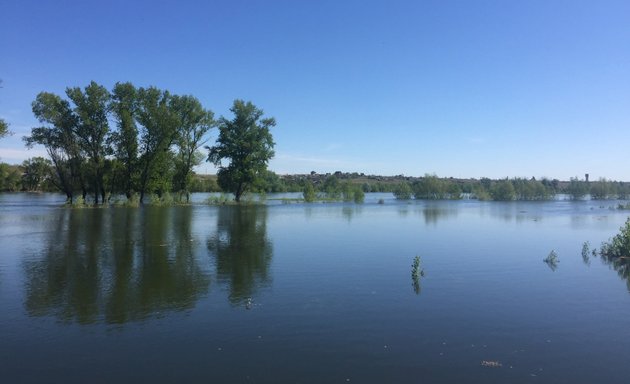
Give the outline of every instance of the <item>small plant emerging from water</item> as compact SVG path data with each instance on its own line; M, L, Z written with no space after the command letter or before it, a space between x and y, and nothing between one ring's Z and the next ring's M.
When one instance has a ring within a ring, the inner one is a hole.
M590 265L590 243L587 241L583 243L582 250L581 252L584 264L589 265Z
M556 270L559 262L558 256L554 249L549 254L543 261L554 271Z
M424 276L424 271L421 266L421 260L419 256L415 256L412 266L411 276L412 278L412 285L416 294L420 294L420 281L419 283L420 278Z

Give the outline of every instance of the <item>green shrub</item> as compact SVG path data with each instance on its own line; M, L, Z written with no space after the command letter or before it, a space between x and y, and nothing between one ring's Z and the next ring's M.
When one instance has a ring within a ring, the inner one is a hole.
M410 185L406 182L400 182L395 188L393 192L395 198L399 200L407 200L411 199L412 194L412 190Z
M601 247L600 252L601 255L609 259L630 258L630 218L628 218L625 223L620 229L620 232L607 242L604 242Z
M304 201L310 203L315 201L316 199L316 193L313 185L311 181L309 179L305 184L303 189L303 193Z

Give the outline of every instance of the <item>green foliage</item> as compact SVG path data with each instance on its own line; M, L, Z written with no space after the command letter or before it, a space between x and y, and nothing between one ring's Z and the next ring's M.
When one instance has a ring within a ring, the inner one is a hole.
M599 181L594 182L590 183L590 191L591 199L596 200L604 200L609 198L614 194L613 190L614 186L609 181L604 178L600 178Z
M219 134L216 145L209 148L208 160L219 167L218 176L219 184L223 190L233 192L236 202L240 201L241 197L267 169L268 162L274 155L274 143L269 129L276 125L275 119L271 118L262 119L263 111L254 106L251 102L245 102L241 100L235 100L231 110L235 117L231 120L221 117L218 124ZM227 165L222 165L225 160L229 161Z
M2 138L12 134L9 130L9 125L5 120L0 118L0 139L2 139ZM2 81L3 80L0 80L0 85Z
M204 109L199 100L192 96L176 96L173 101L173 107L179 119L179 125L176 136L175 143L178 148L177 154L175 160L175 169L173 183L176 188L187 196L192 182L192 170L194 166L201 164L204 157L198 150L207 141L206 134L215 124L213 112Z
M79 189L86 193L86 178L83 166L83 161L77 136L73 133L78 123L78 118L71 108L69 102L54 94L42 92L37 95L36 99L32 104L32 109L35 116L43 126L32 128L31 135L24 138L26 145L30 148L37 144L44 146L53 164L55 173L51 180L54 185L66 195L68 203L72 203L75 191Z
M400 182L396 187L393 192L395 198L399 200L407 200L411 199L412 191L412 189L408 182Z
M323 192L325 193L327 198L332 199L339 199L341 195L341 190L339 181L335 175L331 175L326 178L322 187Z
M420 278L424 276L424 271L421 266L421 260L419 256L415 256L414 260L412 264L411 276L412 280L412 285L416 294L419 294L421 289L420 284Z
M138 153L138 130L135 117L137 104L137 89L130 83L116 83L113 89L110 107L117 125L117 130L112 133L109 138L110 145L116 158L114 169L115 175L114 179L120 181L119 189L126 195L128 199L132 196L133 191L137 189L139 172Z
M4 163L0 163L0 191L7 191L11 192L18 191L22 188L20 177L21 171L17 166Z
M453 200L457 200L462 199L462 188L457 184L453 182L449 182L447 185L446 190L447 198Z
M221 190L217 182L216 178L211 176L205 175L193 175L191 184L190 189L191 192L220 192Z
M169 150L177 135L177 130L180 123L179 116L174 106L174 97L167 91L163 91L153 87L138 89L137 120L140 124L139 133L139 165L140 170L139 183L140 202L142 203L146 192L159 188L164 188L172 181L172 172L165 173L163 167L167 164L168 158L173 156Z
M510 180L513 186L515 191L515 196L516 200L524 200L528 201L539 200L546 200L550 199L553 195L552 188L544 185L543 183L534 179L533 178L529 180L522 178L517 178Z
M230 203L233 201L230 197L230 196L224 193L221 194L217 196L211 196L206 199L206 203L209 205L225 205Z
M110 152L106 140L109 131L108 116L108 109L110 101L110 95L106 88L92 81L83 91L80 87L66 88L66 94L75 106L73 110L74 120L73 132L82 155L86 160L83 166L84 172L94 194L94 203L98 204L100 195L103 203L105 198L105 187L103 183L104 175L104 164L105 156Z
M365 194L361 188L360 186L355 186L353 192L353 201L358 204L361 203L363 203L365 199Z
M170 192L167 191L159 195L156 193L151 194L150 200L150 204L156 206L167 206L172 205L175 201L173 197L170 193Z
M356 203L364 203L365 195L360 185L351 183L348 181L341 184L341 191L342 199L347 202L353 201Z
M426 174L422 179L414 183L413 188L414 197L417 199L421 199L436 200L445 199L447 195L446 191L447 187L446 183L435 175Z
M607 242L603 243L600 249L600 254L608 259L618 259L623 258L627 261L630 257L630 218L628 218L624 225L620 228L619 233Z
M312 183L309 179L305 183L303 191L303 195L304 201L310 203L315 201L316 197L316 193Z
M0 139L7 136L11 134L11 133L9 130L9 126L7 122L3 119L0 119Z
M543 261L554 271L556 270L559 262L558 256L554 249L548 255Z
M484 186L484 184L480 183L476 183L472 188L472 197L476 198L477 199L483 201L491 200L491 196L488 190Z
M500 180L493 183L490 189L489 193L493 200L502 201L509 201L514 200L516 196L516 192L513 185L511 181L507 179L503 180Z
M583 260L584 263L588 265L589 263L590 265L590 256L591 252L590 249L590 245L588 241L586 242L584 242L582 248L581 253Z
M579 200L583 198L588 192L588 185L585 181L581 181L577 177L571 178L569 184L566 188L564 192L570 196L571 200Z
M43 185L51 175L52 169L52 164L50 160L39 157L34 157L26 160L22 163L23 173L21 177L22 189L29 191L38 191L44 189Z
M264 170L260 175L253 183L252 190L261 193L278 193L287 191L287 187L281 178L275 172L268 170Z
M418 181L414 183L412 188L415 199L432 200L440 200L449 199L456 200L462 198L462 188L456 182L451 179L442 179L435 175L427 174Z
M417 279L423 276L424 276L424 271L421 267L421 260L419 256L415 256L412 266L412 270L411 274L412 278Z

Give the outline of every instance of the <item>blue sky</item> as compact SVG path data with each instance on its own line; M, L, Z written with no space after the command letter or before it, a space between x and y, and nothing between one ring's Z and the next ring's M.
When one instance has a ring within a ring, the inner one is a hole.
M85 86L92 80L111 88L116 81L130 81L139 86L153 85L180 94L192 94L218 115L228 115L234 98L250 100L279 122L273 131L277 152L269 167L278 173L354 171L372 174L421 176L426 173L457 177L545 177L565 179L590 173L592 179L602 177L630 181L630 12L629 0L432 1L255 1L56 1L4 0L0 8L0 116L10 123L15 136L0 140L0 161L15 163L45 152L41 149L25 150L21 140L37 123L29 106L40 90L62 94L67 86ZM213 173L215 168L205 163L198 170ZM210 141L216 140L216 131L210 133Z

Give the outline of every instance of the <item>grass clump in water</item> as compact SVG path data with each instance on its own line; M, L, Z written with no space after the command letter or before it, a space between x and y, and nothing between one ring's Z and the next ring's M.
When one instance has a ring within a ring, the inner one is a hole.
M421 266L421 260L419 256L415 256L414 260L412 264L411 276L412 280L412 285L416 294L420 294L420 278L424 276L424 271L422 267Z
M559 262L558 256L554 249L549 254L543 261L554 271L556 270Z

